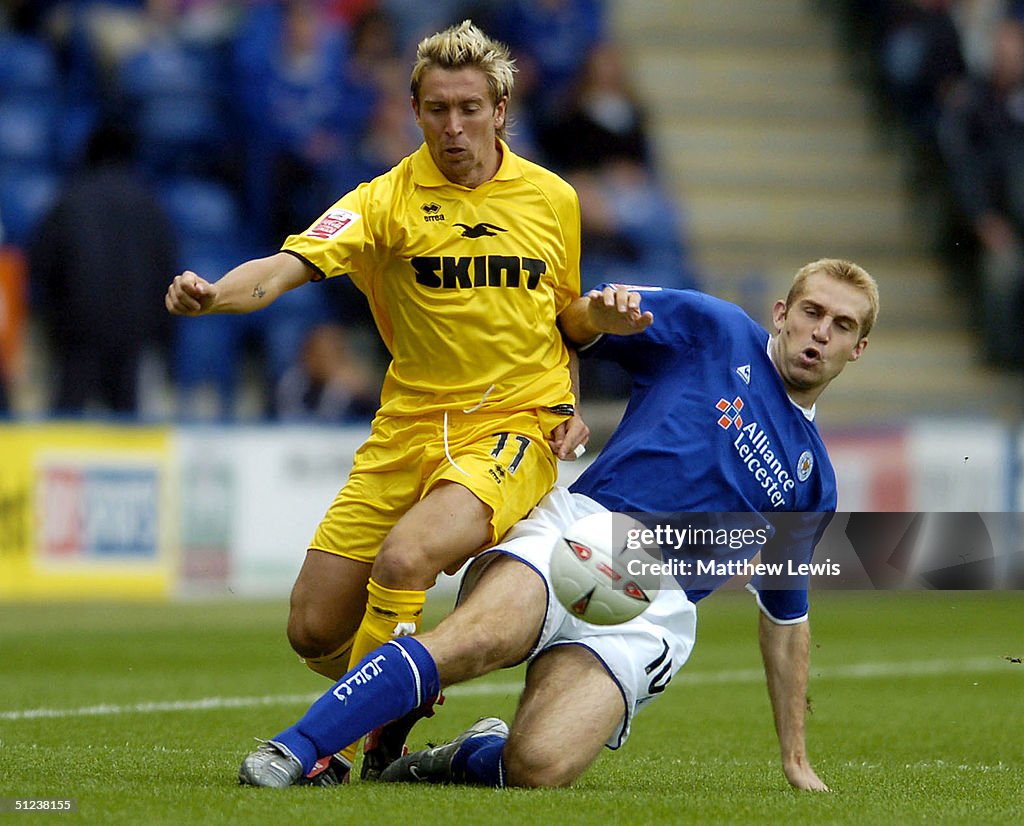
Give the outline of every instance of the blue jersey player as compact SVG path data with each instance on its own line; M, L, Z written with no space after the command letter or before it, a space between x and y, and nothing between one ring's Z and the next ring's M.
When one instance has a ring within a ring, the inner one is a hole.
M633 375L633 389L623 420L600 455L570 489L556 488L496 546L476 558L464 576L458 607L434 629L418 636L397 638L372 652L315 702L303 718L244 759L239 781L264 787L307 783L319 760L387 721L413 719L444 687L528 660L525 686L511 729L497 718L485 718L448 743L398 758L382 773L381 780L447 782L536 787L568 786L592 763L604 745L615 749L626 740L635 711L659 695L688 657L694 642L696 603L718 583L666 580L644 614L620 626L592 626L572 616L551 596L549 552L564 529L581 516L601 511L753 514L782 526L763 545L743 550L806 562L836 501L835 476L814 422L817 397L848 363L861 357L878 310L878 288L870 275L852 262L823 258L798 271L786 299L774 303L771 335L734 305L697 292L610 286L577 300L561 318L564 335L588 354L616 360ZM828 790L807 759L804 730L810 637L806 581L777 586L756 580L753 586L760 611L759 635L784 775L798 789Z

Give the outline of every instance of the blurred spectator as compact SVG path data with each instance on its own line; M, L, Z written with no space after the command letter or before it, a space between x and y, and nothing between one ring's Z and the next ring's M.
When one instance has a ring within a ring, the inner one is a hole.
M415 151L422 142L422 136L412 115L406 70L397 63L387 64L396 71L389 77L379 79L380 86L365 129L349 152L338 160L338 176L333 180L334 192L344 192L387 171L405 157Z
M48 329L55 360L55 395L52 406L58 413L80 413L96 402L117 413L134 413L138 410L137 381L141 352L146 345L166 341L167 319L160 298L168 274L176 268L176 251L171 223L154 193L140 179L132 167L133 143L130 134L116 125L102 125L89 140L85 168L66 184L57 202L37 230L29 248L30 283L38 310Z
M397 25L393 17L381 9L371 8L352 22L350 29L349 75L358 86L379 89L382 83L390 81L394 71L392 64L398 64L399 69L404 68L400 47Z
M683 289L696 287L696 278L685 242L686 233L682 213L654 176L643 108L633 90L620 47L608 40L591 47L572 87L572 97L562 114L550 119L537 136L547 162L570 178L580 197L583 235L582 262L583 289L604 281L657 285Z
M659 187L646 167L636 161L622 159L607 162L597 171L579 171L567 177L579 194L582 226L581 285L584 292L602 282L663 286L684 289L698 286L695 270L685 243L686 233L681 212L668 194ZM582 386L588 398L620 398L628 394L631 379L618 365L598 359L583 359L580 366Z
M117 111L139 137L140 159L151 173L161 178L177 174L219 174L226 166L226 160L234 156L230 142L226 79L222 58L218 52L189 47L171 29L155 35L139 48L129 52L116 69Z
M967 73L973 75L987 75L991 69L993 33L1000 20L1007 16L1011 4L1006 0L956 0L951 10L952 18L957 28L962 52Z
M376 9L371 9L355 20L351 28L347 75L348 79L346 116L355 126L350 131L354 132L369 128L374 109L381 98L398 90L405 95L407 110L409 94L406 66L399 58L399 37L395 22L389 14Z
M276 244L294 227L308 225L337 194L330 190L330 173L338 158L348 151L354 137L363 127L352 104L348 75L348 45L345 32L315 0L290 0L251 7L236 44L236 80L246 125L247 161L247 194L250 207L249 216L266 242Z
M0 418L11 413L11 388L16 376L21 372L25 325L27 313L26 264L21 250L11 245L4 245L3 227L0 223Z
M0 5L0 27L14 31L35 36L41 34L43 27L53 10L63 0L1 0Z
M380 380L350 347L347 330L339 324L323 324L311 329L302 348L299 362L286 371L275 388L274 405L277 417L284 421L314 421L326 423L338 423L370 420L379 405Z
M935 131L945 95L964 74L966 69L961 49L958 31L951 12L955 0L897 0L888 4L889 10L882 47L882 72L886 91L898 115L924 150L930 151L935 145Z
M79 37L102 74L109 74L126 57L158 39L172 38L184 44L200 47L221 43L230 37L237 23L238 7L242 5L241 0L72 0L46 3L52 8L47 15L36 14L35 19L60 43L72 37Z
M940 146L947 164L950 183L958 205L968 221L980 245L982 287L980 299L987 360L1005 366L1024 366L1024 215L1024 24L1007 18L996 28L991 72L988 77L966 80L951 94L939 130Z
M651 161L643 109L631 86L621 49L615 44L605 41L590 49L566 108L539 128L538 143L548 161L555 167L567 172L579 168L592 169L609 160L625 159L648 165Z
M428 2L409 2L409 0L377 0L377 7L389 15L395 22L399 50L404 60L411 58L419 41L423 38L459 22L465 16L458 14L463 0L432 0Z
M589 52L605 38L606 26L603 3L599 0L508 0L491 11L487 23L488 33L509 45L515 57L518 71L517 86L532 89L533 104L542 119L553 118L566 104L571 94L571 85Z
M684 240L686 236L682 215L671 197L657 185L653 177L644 166L634 161L621 160L606 164L599 172L580 172L568 177L579 193L583 229L581 271L584 291L603 281L663 286L682 289L697 287L697 278Z
M375 11L378 5L378 0L322 0L326 12L330 19L349 27L355 26L358 20L367 14Z

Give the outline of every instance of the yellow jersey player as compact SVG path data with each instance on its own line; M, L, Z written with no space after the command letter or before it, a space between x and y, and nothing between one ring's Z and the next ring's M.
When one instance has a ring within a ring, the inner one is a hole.
M287 636L311 669L335 680L370 651L393 637L416 630L428 589L442 570L454 570L478 551L494 543L555 485L557 458L569 458L588 437L586 426L575 416L568 355L556 319L579 294L580 218L576 192L556 175L514 154L503 140L514 69L508 50L467 21L421 41L411 77L412 107L425 144L391 170L342 197L304 232L288 237L280 253L243 263L212 284L189 270L176 277L166 293L167 310L178 315L255 311L308 281L348 275L368 299L377 328L392 357L369 440L357 451L352 472L315 532L292 592ZM378 752L377 762L391 760L399 741Z

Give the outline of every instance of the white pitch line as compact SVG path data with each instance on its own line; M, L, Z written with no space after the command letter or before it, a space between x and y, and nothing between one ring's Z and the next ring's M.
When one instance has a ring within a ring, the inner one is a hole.
M0 712L0 720L9 721L96 716L200 711L286 705L308 705L322 695L307 693L240 697L214 697L188 700L126 704L105 704L66 709L40 708ZM977 657L963 660L931 660L863 663L811 669L811 680L854 679L924 676L965 673L987 673L1015 669L1024 676L1024 669L997 657ZM754 683L765 679L762 669L735 669L713 672L681 673L677 680L680 686L712 685ZM445 694L451 696L492 696L519 693L522 683L506 681L477 683L447 688Z
M150 702L123 705L107 704L65 709L41 708L0 712L0 720L10 721L36 719L58 719L72 717L103 716L248 708L264 706L293 705L309 705L322 695L314 693L240 697L212 697L193 700ZM485 683L451 687L445 690L447 696L491 696L506 693L518 694L523 684L517 682Z
M818 668L811 664L811 680L824 679L864 679L890 677L907 677L965 673L987 673L1016 668L1024 675L1024 669L999 657L976 657L961 660L947 659L892 662L870 662ZM741 669L689 674L684 669L677 678L681 684L696 685L759 682L764 680L764 672L760 669Z
M260 697L215 697L192 700L157 702L149 702L125 705L105 704L75 708L62 709L42 708L18 711L0 712L0 720L51 719L74 717L119 715L137 713L143 714L165 712L215 710L223 709L310 703L320 695L310 694L293 694L289 695L271 695Z

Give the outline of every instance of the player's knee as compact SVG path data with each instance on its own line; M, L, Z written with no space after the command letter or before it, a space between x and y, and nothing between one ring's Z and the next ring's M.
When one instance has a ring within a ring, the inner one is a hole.
M371 573L373 580L387 588L402 590L425 590L433 584L439 571L435 570L435 565L416 543L403 543L393 539L389 536L382 545L374 561Z
M348 639L351 635L329 626L323 621L300 610L293 609L290 614L287 626L287 637L292 648L300 657L307 658L322 657L334 651Z
M568 756L553 749L548 749L532 744L516 743L513 737L506 746L503 755L507 786L523 788L556 788L569 786L574 782L582 771Z

